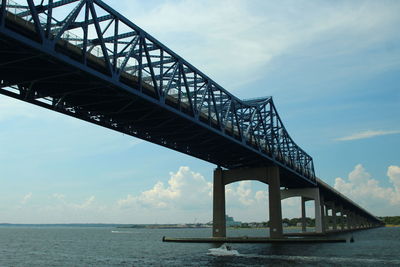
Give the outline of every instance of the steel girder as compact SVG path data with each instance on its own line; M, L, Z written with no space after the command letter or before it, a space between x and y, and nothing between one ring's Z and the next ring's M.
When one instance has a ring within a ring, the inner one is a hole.
M100 0L66 0L62 1L48 0L1 0L0 15L0 25L3 32L16 32L29 40L46 53L60 55L83 68L87 69L119 85L122 90L139 94L163 107L173 108L175 112L206 128L240 144L248 149L289 170L315 186L315 175L312 157L299 147L289 135L284 126L271 97L246 100L240 100L154 38ZM52 106L76 114L84 112L88 118L99 122L106 121L113 128L133 129L128 120L122 124L109 116L116 111L108 112L83 109L83 105L71 105L67 96L56 92L29 92L30 83L40 80L37 76L28 81L10 82L2 79L2 94L6 87L13 88L8 95L19 98L46 101ZM150 131L142 133L139 126L134 135L144 139L151 135ZM121 112L130 106L130 102L121 100ZM85 103L85 107L106 102L95 97L93 104ZM78 89L78 91L92 91L89 89ZM119 101L111 97L110 102ZM173 148L173 144L164 145ZM163 146L163 141L157 142Z

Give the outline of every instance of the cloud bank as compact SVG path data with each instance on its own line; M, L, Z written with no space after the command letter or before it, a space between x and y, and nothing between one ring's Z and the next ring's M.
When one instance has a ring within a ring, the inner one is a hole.
M130 194L115 200L106 202L99 200L101 196L90 195L80 201L72 201L65 195L61 193L55 193L48 197L49 201L44 204L40 202L40 196L32 198L35 192L24 195L20 203L18 216L11 210L5 210L3 214L4 218L13 218L11 222L50 223L92 223L96 222L109 223L182 223L207 222L212 220L212 183L199 173L191 170L188 166L182 166L175 172L171 172L166 183L159 181L150 188L137 194ZM368 173L362 165L358 164L349 174L346 179L339 177L335 179L334 188L342 193L372 213L379 216L390 215L399 215L400 197L400 167L394 165L388 166L387 173L389 186L383 186ZM226 200L226 212L237 220L245 222L260 221L265 221L269 219L267 186L259 182L249 181L242 181L225 186ZM290 198L282 201L282 214L284 218L300 217L300 198ZM307 201L307 217L314 217L313 204Z
M372 178L371 174L369 174L361 164L355 166L354 170L350 172L347 179L344 179L339 177L335 179L334 188L342 193L372 213L381 216L389 216L400 215L400 167L393 165L388 167L387 171L387 175L392 186L387 187L381 186L378 180Z
M182 166L176 173L171 172L167 185L160 181L155 184L151 189L144 191L137 196L129 195L125 198L118 200L118 206L122 208L137 207L161 209L169 208L174 209L183 209L189 205L193 207L201 207L210 203L212 196L212 183L208 182L201 174L191 171L189 167Z

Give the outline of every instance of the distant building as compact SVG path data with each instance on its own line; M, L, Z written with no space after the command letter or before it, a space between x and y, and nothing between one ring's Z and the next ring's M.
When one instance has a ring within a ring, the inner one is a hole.
M227 215L226 216L226 226L229 227L241 226L242 223L238 221L235 221L234 218Z

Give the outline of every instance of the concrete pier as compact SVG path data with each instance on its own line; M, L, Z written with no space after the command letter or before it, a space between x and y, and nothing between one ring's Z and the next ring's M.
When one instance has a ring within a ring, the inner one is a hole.
M218 168L214 171L213 200L213 238L221 238L226 237L226 221L225 217L226 213L225 204L225 185L235 182L246 180L256 180L269 185L269 196L270 234L271 238L279 238L283 237L281 202L280 175L279 168L274 166L269 167L251 168L224 170Z
M306 228L307 224L306 219L306 212L305 205L306 199L305 197L301 197L301 218L302 232L306 232Z
M366 219L349 205L350 200L332 197L332 192L336 196L340 196L340 193L336 192L318 179L319 186L313 187L303 187L285 188L281 189L281 181L285 184L287 176L281 177L280 168L276 166L243 168L225 170L221 168L214 169L213 200L213 225L212 238L207 240L226 240L230 239L226 235L226 221L225 186L231 183L247 180L255 180L269 185L269 234L270 238L264 238L264 242L275 240L286 239L283 233L281 200L292 197L301 197L301 218L302 232L307 234L306 229L306 214L305 201L314 200L315 222L315 231L310 234L323 235L327 233L332 233L348 231L359 229L365 229L368 225Z
M267 170L269 181L269 209L270 221L269 219L270 227L270 234L271 238L279 238L283 237L282 216L281 206L280 185L279 169L277 167L273 168L268 168Z
M302 222L302 231L306 233L306 221L305 202L310 200L314 200L315 218L315 232L320 233L325 233L324 221L324 217L323 198L321 198L320 193L318 188L296 188L294 189L285 189L281 190L281 199L284 199L294 197L301 197Z
M221 168L217 168L214 172L213 195L213 237L226 237L226 219L225 214L226 216L225 197L225 186L223 176L223 172Z

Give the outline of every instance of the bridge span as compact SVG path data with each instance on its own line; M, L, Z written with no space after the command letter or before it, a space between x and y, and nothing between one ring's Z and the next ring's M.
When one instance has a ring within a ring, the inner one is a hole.
M341 212L340 218L346 217L350 228L355 220L357 225L374 226L380 223L378 219L315 177L313 158L295 143L286 130L271 97L243 100L237 98L189 63L108 5L99 0L0 0L0 93L27 102L145 140L215 164L219 166L214 174L214 236L225 235L225 215L224 184L242 179L257 179L269 184L270 195L271 236L282 236L280 197L302 196L304 201L315 199L319 206L317 213L321 219L317 231L324 231L327 208L333 210L332 220L336 220L336 210ZM280 187L287 188L281 193Z

